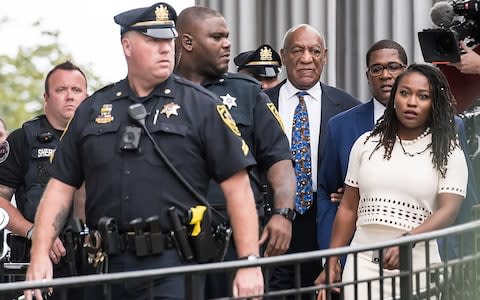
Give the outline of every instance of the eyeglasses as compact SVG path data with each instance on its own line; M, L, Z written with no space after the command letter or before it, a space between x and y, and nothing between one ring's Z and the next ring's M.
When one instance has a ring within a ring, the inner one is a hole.
M405 67L405 65L399 63L393 62L391 62L386 65L376 64L370 66L367 71L372 76L377 77L381 75L386 68L387 70L390 74L395 75L401 72Z

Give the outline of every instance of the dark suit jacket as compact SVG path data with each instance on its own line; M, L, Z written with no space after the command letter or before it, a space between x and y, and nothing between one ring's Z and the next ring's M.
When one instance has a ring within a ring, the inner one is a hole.
M320 133L318 149L318 163L320 163L323 150L326 144L326 139L325 141L327 121L332 117L339 113L349 109L361 103L356 99L342 90L320 83L322 91L321 108L321 116ZM287 81L285 80L278 85L265 91L265 92L278 109L278 101L280 89L283 84ZM317 188L318 186L318 178L317 180ZM287 123L285 126L289 126Z
M344 180L347 171L350 151L356 139L364 133L373 129L374 125L374 108L373 99L368 102L341 113L330 119L327 124L326 142L328 146L324 150L322 157L323 160L318 174L319 182L317 193L317 238L320 249L328 249L331 237L331 231L338 205L330 201L330 193L335 191L340 187L344 185ZM468 155L465 155L469 172L469 176L467 190L467 194L457 218L456 223L463 223L471 219L471 208L474 204L478 203L472 165ZM466 149L466 137L463 122L460 118L456 117L455 119L460 142L462 149Z
M327 124L325 140L327 144L322 155L322 162L318 173L317 204L317 238L320 249L328 249L330 242L332 225L336 214L337 204L330 201L330 193L334 192L340 187L344 186L344 180L348 165L350 151L357 138L374 127L374 105L372 100L366 103L359 105L337 115L330 119Z

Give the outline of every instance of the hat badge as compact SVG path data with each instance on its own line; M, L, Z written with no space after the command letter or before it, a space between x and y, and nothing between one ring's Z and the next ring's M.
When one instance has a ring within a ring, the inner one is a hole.
M156 21L160 22L164 22L169 21L169 13L168 8L163 5L159 5L155 10Z
M272 61L272 50L266 46L260 50L260 60L265 61Z

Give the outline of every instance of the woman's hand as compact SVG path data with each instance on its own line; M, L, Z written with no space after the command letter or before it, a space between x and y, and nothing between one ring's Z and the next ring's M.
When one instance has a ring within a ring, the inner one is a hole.
M329 272L328 276L329 280L328 279L329 284L336 282L340 282L341 280L341 266L337 258L335 261L329 262ZM315 280L314 283L317 285L324 284L327 282L326 271L327 273L327 268L325 267L324 269ZM327 289L321 289L318 293L317 300L326 300L327 298ZM331 291L336 293L340 293L340 288L336 287L337 288L331 288Z
M383 260L384 268L389 270L398 269L399 267L399 247L397 246L393 247L387 248L384 254Z

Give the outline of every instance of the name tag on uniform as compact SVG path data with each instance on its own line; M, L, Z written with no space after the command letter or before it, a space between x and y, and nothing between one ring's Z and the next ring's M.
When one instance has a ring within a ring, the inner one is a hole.
M47 148L40 148L38 149L34 149L33 152L33 157L36 158L47 158L54 154L55 149Z

